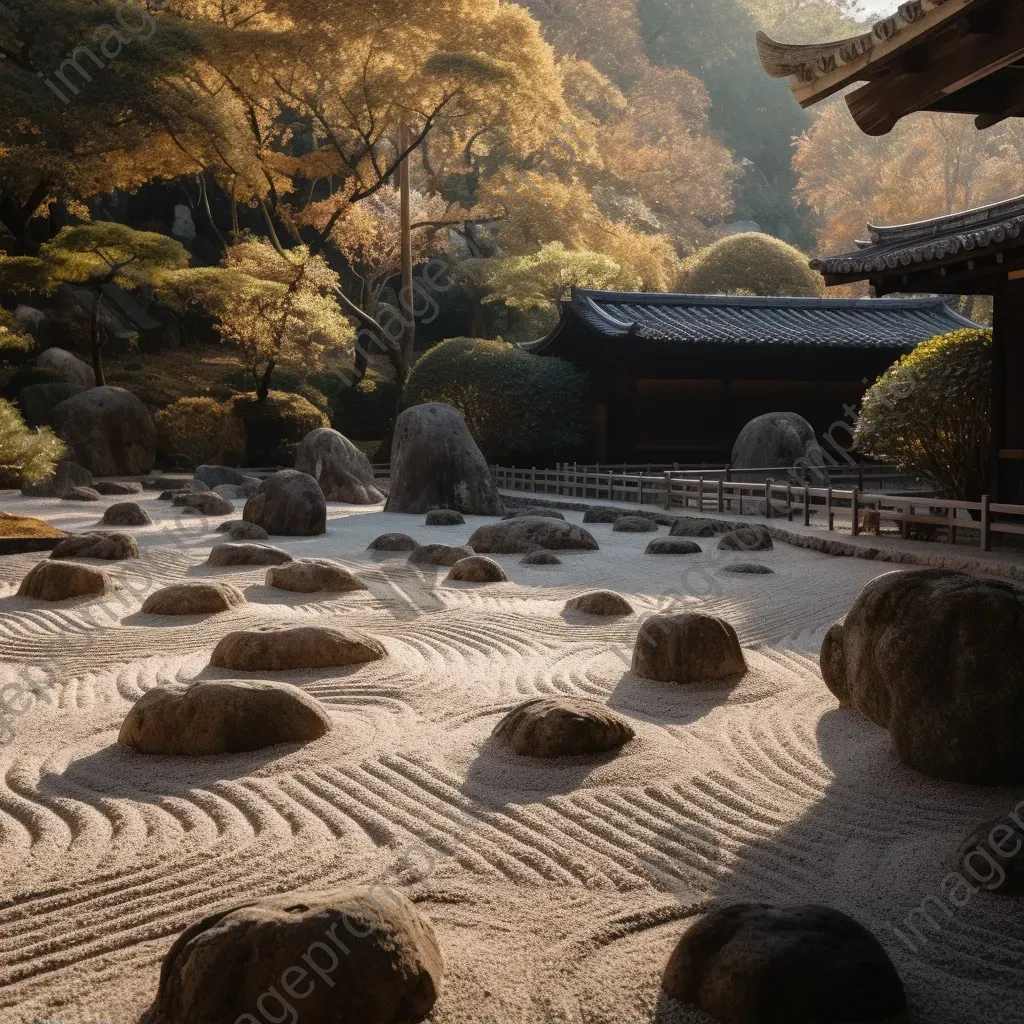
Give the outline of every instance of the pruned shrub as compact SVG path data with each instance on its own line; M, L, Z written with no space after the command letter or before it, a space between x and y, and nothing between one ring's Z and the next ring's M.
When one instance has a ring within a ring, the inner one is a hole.
M679 287L681 291L696 294L722 294L767 296L821 297L824 293L824 280L820 274L810 268L807 257L797 249L770 235L753 232L728 236L697 252L685 261Z
M946 496L958 500L977 501L988 489L991 424L992 331L964 329L925 341L891 367L865 394L854 434L855 448L866 456L895 464L900 469L920 472L929 477Z
M445 402L460 410L472 435L489 460L523 462L530 459L539 465L576 454L586 439L586 401L588 377L570 363L559 358L536 356L504 342L467 338L446 340L425 353L412 368L402 399L405 406L429 402Z
M0 487L8 488L44 480L52 474L55 464L65 452L65 444L47 427L35 429L27 427L16 407L10 402L0 399Z
M397 383L369 370L359 383L351 387L334 387L330 393L332 425L343 434L353 440L379 439L385 436L395 415L398 393ZM317 384L327 390L327 383L321 384L319 378L314 378Z
M223 465L237 464L245 452L245 435L241 421L235 416L231 403L221 402L205 397L186 397L177 400L155 414L159 445L165 454L182 454L199 464L208 463Z
M291 465L294 461L295 448L305 435L315 428L331 426L327 415L300 395L270 390L265 401L259 402L255 392L239 395L230 401L233 412L243 426L245 438L245 460L249 466L270 465Z

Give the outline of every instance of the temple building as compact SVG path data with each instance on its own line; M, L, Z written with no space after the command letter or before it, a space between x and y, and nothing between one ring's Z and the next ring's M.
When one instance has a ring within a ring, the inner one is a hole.
M765 70L775 77L790 77L790 89L805 108L857 82L861 84L844 97L858 125L868 134L885 134L903 117L916 111L931 110L974 115L979 130L1024 114L1024 4L1002 0L913 0L860 36L845 41L812 45L786 45L759 34L758 47ZM998 204L909 225L869 228L870 237L853 252L812 261L831 285L867 280L879 296L896 292L992 295L994 306L993 421L991 495L998 502L1024 504L1024 196Z
M751 419L765 412L794 411L805 417L822 437L831 434L842 445L849 446L852 414L867 387L895 361L926 338L973 325L939 299L834 299L620 293L576 289L562 306L559 324L544 339L521 346L538 354L565 358L588 372L591 379L594 423L592 459L599 462L634 463L727 464L738 432Z

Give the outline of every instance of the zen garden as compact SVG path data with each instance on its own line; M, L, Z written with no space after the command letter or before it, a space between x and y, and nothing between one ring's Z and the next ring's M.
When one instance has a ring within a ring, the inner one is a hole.
M0 1024L1024 1024L1024 3L987 0L2 0L0 37Z

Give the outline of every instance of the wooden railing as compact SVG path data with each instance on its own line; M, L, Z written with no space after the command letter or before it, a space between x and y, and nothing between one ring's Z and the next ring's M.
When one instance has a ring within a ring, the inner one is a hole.
M936 539L941 531L950 543L956 543L959 532L976 533L979 546L986 551L991 550L994 535L1024 535L1024 506L992 503L986 495L977 503L923 496L874 493L857 488L817 487L793 479L783 483L770 479L763 482L677 475L670 470L650 474L592 470L563 466L553 469L526 469L491 466L493 482L501 489L558 496L657 505L668 510L678 508L703 513L751 515L812 525L812 519L831 530L845 524L852 535L879 531L884 524L895 524L904 538Z

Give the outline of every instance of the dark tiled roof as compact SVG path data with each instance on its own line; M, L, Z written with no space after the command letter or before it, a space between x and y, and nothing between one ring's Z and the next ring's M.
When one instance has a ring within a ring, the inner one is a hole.
M827 276L861 276L897 271L903 268L918 269L919 265L939 264L965 260L972 253L1019 238L1024 228L1024 196L993 205L917 223L887 227L869 226L871 241L861 243L858 252L811 260L811 266Z
M925 339L975 324L954 312L938 298L902 299L834 299L719 296L604 292L574 289L570 301L563 303L561 323L548 337L522 347L541 352L574 319L605 339L629 340L634 339L671 343L909 349Z

